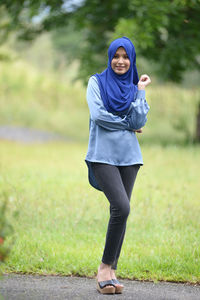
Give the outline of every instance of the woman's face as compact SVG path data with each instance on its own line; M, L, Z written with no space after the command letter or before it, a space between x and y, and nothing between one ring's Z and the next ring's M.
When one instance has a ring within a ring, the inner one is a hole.
M126 52L124 48L123 47L119 47L116 52L111 62L111 66L114 72L119 75L125 74L129 69L130 65L130 61Z

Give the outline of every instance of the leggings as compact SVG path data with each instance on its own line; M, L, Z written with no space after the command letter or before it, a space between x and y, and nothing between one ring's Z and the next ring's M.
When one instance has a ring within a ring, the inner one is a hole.
M101 163L92 163L92 169L96 179L100 187L104 193L108 200L110 204L110 217L107 230L105 246L102 259L102 262L106 264L111 265L112 269L117 269L117 265L121 250L123 242L126 229L126 224L128 216L130 212L130 200L134 184L140 165L121 166L117 166Z

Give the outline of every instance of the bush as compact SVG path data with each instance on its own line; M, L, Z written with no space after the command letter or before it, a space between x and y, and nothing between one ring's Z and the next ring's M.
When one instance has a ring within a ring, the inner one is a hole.
M8 197L5 193L0 195L0 200L1 204L0 209L0 264L5 261L9 254L9 251L10 253L14 241L13 237L14 229L7 219L8 201ZM12 236L9 240L7 243L7 238L10 236Z

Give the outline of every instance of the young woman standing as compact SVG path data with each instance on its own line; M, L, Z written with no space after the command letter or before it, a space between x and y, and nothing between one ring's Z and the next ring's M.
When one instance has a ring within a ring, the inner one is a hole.
M115 293L121 293L123 288L117 279L115 273L126 229L126 224L130 209L130 199L135 180L139 169L143 162L139 144L136 136L136 132L142 132L142 127L146 124L149 107L145 99L145 88L151 81L148 75L142 75L139 80L136 65L136 58L135 49L131 41L126 36L113 41L110 45L108 51L108 67L100 74L96 74L89 79L87 91L87 100L90 112L90 132L88 150L86 157L86 162L88 166L90 184L97 189L103 191L110 204L110 214L104 251L101 263L98 269L97 280L97 288L102 294Z

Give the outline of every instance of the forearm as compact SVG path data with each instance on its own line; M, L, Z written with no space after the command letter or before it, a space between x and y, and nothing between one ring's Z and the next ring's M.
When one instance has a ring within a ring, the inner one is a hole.
M150 108L145 98L145 91L143 90L139 90L136 96L136 97L135 101L131 103L131 108L128 115L130 129L131 127L133 130L137 130L143 127L145 124L147 120L147 115Z

